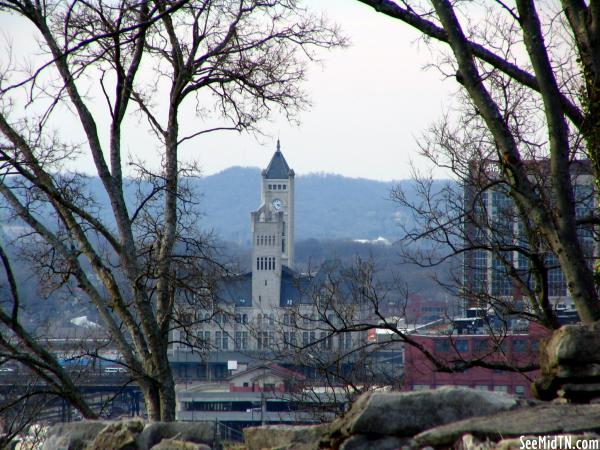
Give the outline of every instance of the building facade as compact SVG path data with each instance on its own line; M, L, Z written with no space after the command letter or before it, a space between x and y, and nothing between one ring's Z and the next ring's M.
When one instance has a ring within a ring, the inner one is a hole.
M355 319L364 315L356 291L345 280L340 261L330 261L322 265L316 273L300 273L294 269L295 174L286 161L278 140L276 149L268 165L261 173L261 195L259 207L250 213L250 231L252 238L251 271L223 278L205 301L188 312L196 318L194 328L175 330L171 358L176 374L183 378L222 379L228 376L227 362L232 360L248 364L266 358L290 365L297 364L302 352L307 355L343 353L366 341L366 332L334 334L331 327L341 324L343 320Z
M527 287L535 288L535 283L529 253L543 254L543 263L547 273L547 289L550 302L558 310L574 310L564 275L559 266L558 258L553 254L540 236L530 236L522 218L509 195L507 186L502 182L495 171L474 163L472 169L471 182L465 184L463 190L464 246L467 251L463 253L463 289L466 307L477 307L497 301L513 302L527 300ZM594 182L588 160L574 160L571 165L571 173L578 218L590 215L595 208L596 203ZM549 161L543 160L525 162L529 169L531 179L545 201L552 203L552 186L548 185ZM597 251L592 229L588 226L582 225L578 230L580 242L592 265Z
M261 203L258 209L251 213L252 253L252 303L256 309L261 311L263 315L270 314L280 306L282 290L282 276L285 268L293 269L294 244L294 171L290 169L281 151L279 139L276 150L267 168L262 173Z

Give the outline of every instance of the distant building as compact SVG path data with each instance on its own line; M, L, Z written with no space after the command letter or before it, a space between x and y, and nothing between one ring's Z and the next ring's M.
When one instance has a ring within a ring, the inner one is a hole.
M484 332L487 328L477 322L483 319L471 318L458 319L459 323L448 321L437 323L434 327L423 328L412 334L410 338L425 349L438 362L449 367L458 367L454 372L441 371L421 350L407 344L405 351L403 390L422 390L433 389L444 386L460 386L483 390L498 391L528 397L532 397L530 388L531 380L539 374L539 369L520 373L517 369L530 367L539 361L539 341L549 334L548 330L534 323L525 324L520 328L517 323L511 330L498 328L492 332ZM469 364L478 361L482 362L481 366L460 368L461 363ZM486 364L498 367L485 367Z
M204 301L188 313L196 318L193 329L174 331L170 359L177 378L224 379L228 374L226 367L228 361L250 364L260 360L275 360L289 366L298 364L296 350L305 349L305 355L322 352L333 354L337 352L347 353L351 349L366 342L366 332L346 332L333 335L329 324L340 325L344 319L352 321L366 317L370 312L370 306L360 299L360 290L349 282L339 261L328 261L312 274L300 273L294 270L294 220L295 216L294 193L294 171L289 167L278 140L276 150L261 177L261 202L258 208L250 214L250 229L252 236L251 271L223 279Z
M466 307L475 307L496 300L518 302L524 299L525 291L511 276L507 267L511 266L526 284L533 285L529 261L524 252L517 249L527 250L530 244L526 236L525 228L508 193L508 187L499 181L498 173L484 162L473 162L471 173L472 182L464 185L464 236L465 246L474 248L463 253L463 273ZM579 218L588 215L595 209L596 199L589 161L580 160L571 162L571 171L576 203L576 213ZM563 313L574 310L565 279L556 256L548 249L545 259L545 265L548 269L548 293L553 306ZM551 188L547 174L549 170L549 160L526 161L532 180L537 188L551 197ZM591 263L597 252L592 230L589 226L580 226L579 231L580 242ZM540 239L538 246L543 249L548 246ZM493 253L489 248L497 248Z
M245 427L263 424L309 424L318 423L323 419L331 420L344 410L349 400L342 394L306 387L303 375L272 363L249 366L245 365L228 377L227 382L195 385L177 392L177 409L176 416L178 421L215 421L225 427L226 435L228 430L234 432L229 437L238 441L238 431Z

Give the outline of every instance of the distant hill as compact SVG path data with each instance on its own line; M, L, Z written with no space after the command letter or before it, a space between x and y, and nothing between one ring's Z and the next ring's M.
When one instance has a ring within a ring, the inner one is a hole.
M410 220L397 204L390 200L390 192L393 186L399 183L410 193L413 185L411 181L387 182L345 177L331 174L313 174L296 177L296 240L311 239L375 239L381 236L391 241L401 238L400 222ZM212 228L220 238L243 245L249 245L250 233L250 213L260 205L260 169L233 167L217 174L201 178L197 183L198 192L202 193L200 200L201 208L205 215L205 228Z
M296 177L296 232L295 237L296 241L311 239L323 240L348 239L374 240L382 237L393 243L403 236L399 224L411 225L411 214L389 198L393 187L400 184L409 198L413 198L415 185L413 181L386 182L328 174L311 174ZM246 247L250 245L250 213L260 206L261 173L259 168L232 167L216 174L190 180L203 216L199 225L205 230L212 230L218 239ZM107 196L98 177L90 177L85 181L89 192L97 202L99 211L108 211L110 207ZM129 205L137 204L134 185L126 183L126 195ZM115 225L111 213L103 216L109 226ZM11 235L9 227L5 225L2 229ZM438 186L447 181L439 180ZM52 219L46 225L52 227ZM48 209L48 218L53 216Z

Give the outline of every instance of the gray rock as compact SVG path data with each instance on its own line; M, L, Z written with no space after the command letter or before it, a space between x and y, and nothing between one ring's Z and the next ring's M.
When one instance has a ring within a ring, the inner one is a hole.
M303 426L273 425L272 426L254 427L244 428L244 441L248 450L274 449L283 450L315 450L319 448L319 443L324 436L327 430L327 426L318 425L310 426Z
M585 364L600 363L600 322L596 322L586 325L565 325L553 334L550 340L545 348L551 365L567 364L572 363L579 365Z
M212 445L215 437L215 422L154 422L147 425L137 438L137 443L139 448L145 450L150 449L164 439L175 439L198 444L207 444Z
M414 439L419 446L447 446L453 444L465 434L469 433L480 439L488 439L494 441L506 438L517 437L524 435L548 435L564 433L595 432L600 431L600 404L587 405L567 404L547 404L529 408L504 412L486 417L477 417L433 428L418 434Z
M86 450L138 450L136 439L144 428L144 423L140 420L129 420L131 421L116 422L108 424L105 428L100 431L93 441L87 445Z
M436 426L472 417L489 415L529 405L528 401L500 393L456 387L449 387L427 391L392 393L372 393L361 396L353 405L348 413L332 423L333 435L348 436L359 434L382 436L394 436L407 437Z
M172 439L164 439L158 444L152 447L151 450L211 450L211 448L204 444L193 443L180 440Z
M369 436L361 435L354 435L344 441L340 447L340 450L373 450L371 449L383 450L410 449L412 441L411 439L403 438L399 438L394 436L390 436L373 438Z
M110 422L102 421L83 421L79 422L61 423L50 428L48 432L47 437L42 447L42 450L83 450L87 444L95 439L99 432L107 426Z

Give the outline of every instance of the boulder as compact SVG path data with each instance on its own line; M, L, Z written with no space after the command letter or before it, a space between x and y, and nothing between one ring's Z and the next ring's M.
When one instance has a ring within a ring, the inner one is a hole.
M588 325L566 325L562 327L554 333L545 345L546 363L550 366L557 366L565 364L584 365L596 363L600 363L600 322L596 322Z
M551 400L558 395L571 401L585 403L596 397L600 397L600 321L590 324L566 325L555 331L550 338L542 342L541 349L541 376L536 379L532 387L535 395L539 398L545 400ZM579 384L585 386L581 388L575 387Z
M192 443L213 445L215 437L215 422L155 422L146 425L146 426L137 438L137 444L140 449L150 449L164 439L175 439Z
M136 439L144 428L144 422L137 420L131 421L115 422L108 425L103 429L99 433L91 443L87 445L86 450L139 450Z
M211 447L204 444L193 443L175 439L164 439L159 443L151 448L150 450L211 450Z
M377 436L390 436L409 437L432 427L472 417L489 415L529 405L531 402L501 393L457 387L446 387L435 390L392 393L369 393L362 396L355 402L347 413L332 424L331 436L335 439L339 436L343 437L358 434Z
M80 422L74 422L57 424L49 429L46 439L41 450L83 450L89 442L93 441L101 430L105 428L110 422L102 421L84 421Z
M276 449L279 450L316 450L327 431L327 426L321 425L305 426L270 425L272 426L252 427L243 429L245 444L248 450Z
M505 438L517 438L524 435L549 435L567 433L594 432L600 431L600 405L554 404L546 404L528 408L503 412L490 416L472 418L436 427L423 432L414 437L416 443L420 446L450 446L466 434L470 434L482 440L498 441Z
M344 441L339 448L341 450L371 450L373 449L382 450L411 449L412 439L400 438L394 436L378 437L374 438L370 436L362 435L354 435Z

